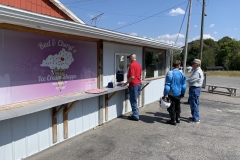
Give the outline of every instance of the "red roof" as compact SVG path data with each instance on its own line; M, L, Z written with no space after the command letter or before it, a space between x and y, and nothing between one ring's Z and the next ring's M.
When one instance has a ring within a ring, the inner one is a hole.
M1 4L17 8L33 12L37 13L54 17L59 18L66 20L74 21L70 16L65 13L54 4L51 1L47 0L0 0L0 4Z

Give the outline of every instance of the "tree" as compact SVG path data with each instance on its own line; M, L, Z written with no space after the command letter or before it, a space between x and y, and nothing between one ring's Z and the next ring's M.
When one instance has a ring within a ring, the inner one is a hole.
M202 64L202 69L206 69L207 66L223 66L229 70L240 70L240 41L231 38L227 36L224 37L218 41L214 41L213 39L206 39L203 41ZM199 39L188 43L188 48L187 65L190 65L191 61L196 58L199 58L200 48L200 43ZM183 51L179 54L174 54L174 60L178 59L182 61L183 61L184 57L184 48L183 46Z
M222 63L227 69L228 70L236 69L237 67L235 63L232 62L234 62L236 57L240 50L240 42L232 39L231 41L224 42L220 47L220 51L218 55L221 60Z

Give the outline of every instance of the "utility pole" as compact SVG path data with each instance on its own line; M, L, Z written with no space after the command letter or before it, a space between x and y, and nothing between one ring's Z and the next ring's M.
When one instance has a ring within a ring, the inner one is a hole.
M173 68L173 50L170 50L171 59L170 70L174 69Z
M205 0L203 0L202 9L202 14L201 25L201 29L200 44L200 59L202 62L202 58L203 44L203 39L204 25L204 16L206 16L205 11Z
M187 54L188 44L188 37L190 22L191 15L192 5L192 0L189 0L189 4L190 2L189 6L188 19L188 21L187 28L185 42L184 58L183 72L185 73L186 69Z

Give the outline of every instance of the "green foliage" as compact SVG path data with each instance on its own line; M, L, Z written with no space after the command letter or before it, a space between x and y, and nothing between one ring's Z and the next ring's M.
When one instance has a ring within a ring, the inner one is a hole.
M218 41L214 41L213 39L205 39L203 42L202 60L202 64L201 68L204 70L209 66L223 66L228 70L240 70L240 41L231 38L226 36L227 37L224 37ZM190 65L190 62L194 60L192 59L198 58L200 57L199 52L200 54L200 42L201 41L197 40L189 43L188 42L187 65ZM174 54L174 59L178 59L183 60L184 56L184 48L181 54Z
M227 41L223 43L221 43L220 50L218 55L218 59L220 59L220 62L218 63L222 63L223 66L228 70L240 69L240 67L239 69L237 65L236 67L235 61L237 60L238 56L237 56L240 50L240 42L232 39L231 41Z

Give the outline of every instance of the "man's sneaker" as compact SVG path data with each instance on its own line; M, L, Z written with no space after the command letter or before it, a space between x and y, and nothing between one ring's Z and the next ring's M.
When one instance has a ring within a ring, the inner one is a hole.
M135 121L139 121L139 119L134 118L133 115L131 115L127 117L129 118L127 119Z
M193 121L193 117L189 117L188 120L189 121ZM198 120L199 122L201 121L199 120Z
M200 123L200 120L196 121L190 120L187 122L192 123L196 123L196 124Z

